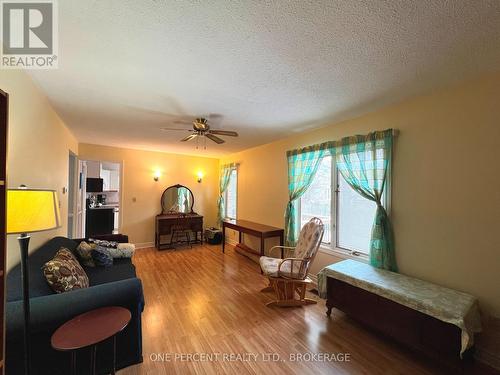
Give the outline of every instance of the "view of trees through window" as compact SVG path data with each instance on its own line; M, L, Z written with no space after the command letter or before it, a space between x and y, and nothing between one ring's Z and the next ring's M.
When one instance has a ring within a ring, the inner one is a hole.
M330 248L339 248L368 254L372 228L377 204L363 197L348 184L338 171L330 156L326 156L321 161L316 174L310 186L300 199L300 219L301 227L313 217L318 217L323 221L325 228L323 244Z
M232 169L228 186L226 192L225 200L226 210L226 217L232 219L236 219L237 194L237 169Z
M325 228L323 239L323 243L331 243L332 239L331 232L331 218L332 176L332 158L329 156L322 158L317 172L311 185L301 198L301 206L300 210L301 218L301 227L313 217L317 217L322 220Z
M376 203L365 198L349 186L339 172L338 177L339 190L337 203L338 207L338 219L337 223L338 229L337 247L362 252L368 255L371 235L371 231L375 216L376 208Z

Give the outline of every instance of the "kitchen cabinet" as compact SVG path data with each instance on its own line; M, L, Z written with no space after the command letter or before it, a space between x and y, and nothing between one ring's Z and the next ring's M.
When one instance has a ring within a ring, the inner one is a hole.
M114 211L114 231L117 232L118 232L119 226L119 208L115 208Z
M113 170L101 169L100 173L100 177L102 178L104 182L103 186L104 186L103 190L106 191L112 191L119 190L119 171L115 170Z
M100 178L100 168L101 170L100 162L98 161L86 161L87 171L87 178Z
M119 190L119 171L115 170L111 170L113 171L110 171L110 190Z

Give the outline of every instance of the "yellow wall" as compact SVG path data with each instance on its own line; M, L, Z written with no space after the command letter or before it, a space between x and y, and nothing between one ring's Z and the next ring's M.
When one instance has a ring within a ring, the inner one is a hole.
M395 142L392 197L392 216L396 238L397 260L402 273L471 293L479 298L482 309L500 317L500 294L498 290L500 263L500 242L497 234L500 227L500 168L498 163L500 146L500 73L401 103L367 115L238 153L225 158L221 162L239 162L238 197L238 217L271 225L284 227L284 211L287 201L286 150L344 137L350 135L391 128L399 129L400 133ZM339 259L322 253L316 259L312 271L316 272L324 266Z
M68 166L69 150L77 154L78 148L78 142L55 112L46 98L38 89L27 74L21 71L9 70L3 70L0 74L0 89L8 93L10 102L9 109L8 166L8 187L16 187L22 184L35 188L48 188L57 190L61 209L62 227L57 230L33 234L30 244L31 250L55 235L67 235L67 217L68 199L67 194L62 194L62 188L68 186ZM7 265L9 269L19 262L19 249L16 236L10 234L8 238L7 253Z
M181 184L190 188L193 192L195 201L194 210L204 216L204 226L214 226L216 221L216 206L218 186L218 159L127 149L87 144L79 144L79 158L85 160L94 160L120 162L123 166L123 177L121 193L121 205L120 209L121 221L120 231L130 236L130 241L142 246L154 244L155 216L161 212L160 198L163 191L170 185ZM158 182L153 181L153 175L156 170L162 171ZM196 173L201 170L204 174L202 183L198 183Z

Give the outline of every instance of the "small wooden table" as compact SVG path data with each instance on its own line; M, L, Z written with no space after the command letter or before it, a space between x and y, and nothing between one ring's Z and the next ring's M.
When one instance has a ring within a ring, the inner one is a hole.
M129 310L121 307L111 306L113 307L105 307L93 310L77 316L65 323L56 330L51 338L51 344L54 349L60 351L71 351L71 374L76 374L76 350L87 347L91 347L91 374L95 375L96 371L96 349L98 344L113 336L113 362L111 374L115 374L116 344L116 334L122 331L128 324L131 318L131 314Z
M239 244L242 240L242 232L260 238L260 255L263 256L264 254L264 243L266 238L275 237L279 237L280 241L280 246L283 246L284 240L284 230L280 228L274 227L253 222L245 220L224 220L222 226L222 232L223 237L222 244L222 251L224 254L225 246L225 232L226 228L230 228L239 232Z

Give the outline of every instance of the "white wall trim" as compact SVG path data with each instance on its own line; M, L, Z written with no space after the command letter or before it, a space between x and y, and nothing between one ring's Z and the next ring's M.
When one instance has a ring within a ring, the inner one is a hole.
M154 243L155 242L146 242L142 243L136 243L135 246L136 249L150 248L155 246Z

